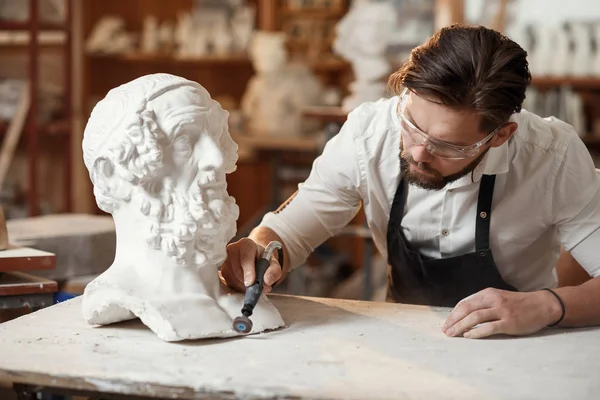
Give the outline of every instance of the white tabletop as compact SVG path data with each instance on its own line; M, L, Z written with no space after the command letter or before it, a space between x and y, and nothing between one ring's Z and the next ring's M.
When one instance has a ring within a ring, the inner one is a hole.
M138 395L188 399L213 398L251 398L388 399L600 399L600 329L547 330L535 336L512 338L506 337L478 340L445 337L440 329L449 309L287 296L270 296L286 321L286 327L274 332L233 339L170 343L162 342L137 321L109 327L95 328L87 326L80 314L80 299L74 299L0 325L0 380L22 383Z

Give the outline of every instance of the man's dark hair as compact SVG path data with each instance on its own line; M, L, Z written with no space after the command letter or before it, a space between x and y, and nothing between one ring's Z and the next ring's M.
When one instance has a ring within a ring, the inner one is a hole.
M513 113L520 112L526 89L531 80L527 59L527 52L516 43L497 31L480 26L455 25L440 29L423 44L413 49L409 58L399 70L390 76L389 83L390 89L397 95L405 87L419 95L437 101L454 108L475 112L481 116L481 129L485 132L489 132L507 121Z

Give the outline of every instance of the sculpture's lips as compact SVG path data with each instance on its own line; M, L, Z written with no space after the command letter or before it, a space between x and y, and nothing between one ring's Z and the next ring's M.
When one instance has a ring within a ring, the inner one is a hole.
M204 184L203 184L200 186L201 190L211 189L225 190L227 185L226 182L212 182Z

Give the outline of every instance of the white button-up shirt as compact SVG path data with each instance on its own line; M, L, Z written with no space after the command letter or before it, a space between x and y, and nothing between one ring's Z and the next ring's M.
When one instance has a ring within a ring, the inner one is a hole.
M490 245L498 270L507 282L523 292L557 285L555 267L562 243L594 278L600 274L600 181L588 150L570 125L554 118L542 118L524 110L510 118L518 124L518 129L504 145L489 150L475 170L438 191L428 191L410 184L402 222L404 233L416 250L429 257L444 258L475 251L475 232L478 191L482 174L496 174L491 216ZM261 224L274 230L285 243L293 267L300 265L316 247L345 227L358 212L362 203L374 243L382 255L387 258L386 234L392 202L400 180L400 125L397 113L398 96L361 105L351 113L339 133L327 143L322 154L315 160L311 173L292 200L278 211L266 214Z

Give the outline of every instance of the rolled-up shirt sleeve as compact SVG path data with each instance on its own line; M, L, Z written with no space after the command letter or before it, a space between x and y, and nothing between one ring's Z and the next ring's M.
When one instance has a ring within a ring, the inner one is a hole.
M361 130L359 114L350 113L347 120L337 135L329 140L320 156L315 160L308 178L298 186L297 192L277 210L266 214L259 225L269 227L280 236L286 247L290 261L291 268L296 268L304 262L314 249L347 225L359 211L361 203L360 189L361 181L360 163L355 144L356 134Z
M600 172L594 168L589 152L580 139L576 138L571 140L562 163L558 165L552 197L552 209L554 222L557 226L562 245L592 277L600 276Z

